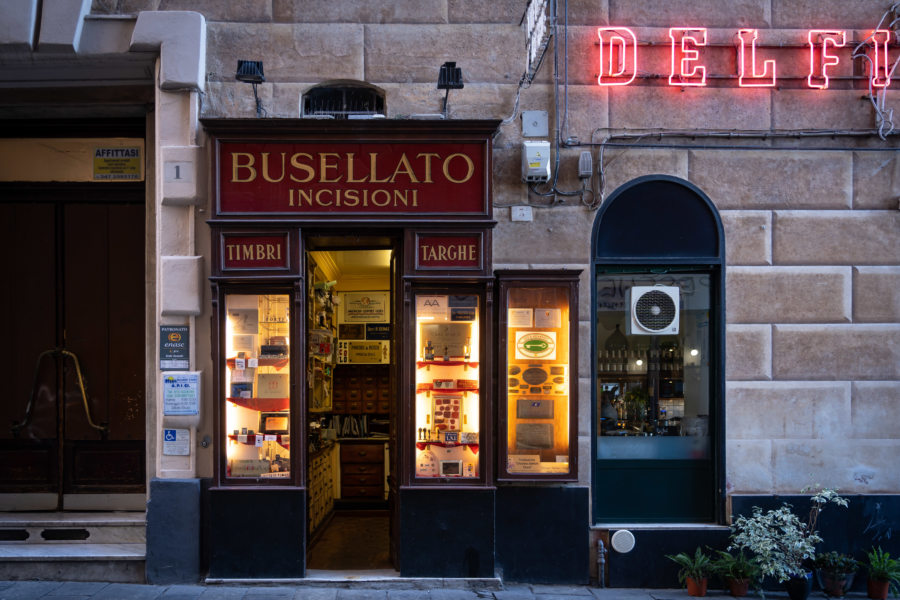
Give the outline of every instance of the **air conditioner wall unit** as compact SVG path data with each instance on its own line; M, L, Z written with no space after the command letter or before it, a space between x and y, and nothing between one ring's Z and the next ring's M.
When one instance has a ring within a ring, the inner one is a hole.
M626 305L629 311L629 317L626 322L626 335L675 335L679 333L680 304L680 289L676 286L669 286L657 285L655 286L635 286L629 289L626 295Z

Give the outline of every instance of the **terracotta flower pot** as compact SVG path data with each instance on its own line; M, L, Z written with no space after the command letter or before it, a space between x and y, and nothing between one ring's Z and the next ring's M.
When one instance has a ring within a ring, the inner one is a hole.
M704 577L703 579L697 580L687 576L686 580L688 595L694 597L702 597L706 596L708 579Z
M734 597L743 597L747 595L749 590L750 580L748 579L738 579L729 577L726 580L730 595Z
M867 581L867 597L874 600L886 600L888 596L890 584L890 581L886 580L876 580L869 578Z

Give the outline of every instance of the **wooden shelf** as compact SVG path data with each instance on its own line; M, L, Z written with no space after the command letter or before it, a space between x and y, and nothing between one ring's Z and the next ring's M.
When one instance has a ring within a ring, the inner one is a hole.
M277 370L288 366L289 362L289 357L270 358L258 358L258 367L275 367ZM233 370L235 367L235 358L230 358L226 360L227 367ZM244 359L245 361L250 359Z
M439 360L441 361L434 360L436 361L417 361L416 364L417 368L429 367L433 365L436 366L461 366L477 368L479 363L463 360L451 360L447 361Z
M238 441L239 435L229 434L228 438L239 443L249 445L256 445L256 437L263 437L267 434L250 434L246 435L247 441ZM287 443L282 442L283 437L290 439L290 435L285 435L277 434L277 443L287 449L290 449L290 441L286 442Z
M290 409L290 398L256 398L228 397L227 400L232 403L242 407L261 412L276 412Z

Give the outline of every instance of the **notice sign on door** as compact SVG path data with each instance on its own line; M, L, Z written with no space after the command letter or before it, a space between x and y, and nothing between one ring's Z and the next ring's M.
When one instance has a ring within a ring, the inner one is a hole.
M95 147L93 155L93 179L110 181L141 180L141 147Z
M190 455L190 429L163 429L163 455L176 456L186 456Z
M200 388L200 372L172 372L163 374L163 392L164 416L190 416L199 414Z

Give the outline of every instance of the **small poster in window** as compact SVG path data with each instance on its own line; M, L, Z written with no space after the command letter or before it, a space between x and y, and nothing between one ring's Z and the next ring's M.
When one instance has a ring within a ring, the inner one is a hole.
M536 309L534 315L536 328L561 328L561 309L543 309Z
M233 334L258 334L258 309L229 309L228 315L232 328Z
M448 317L448 296L434 296L418 295L416 298L416 319L432 319L438 321L446 321Z
M529 308L510 308L508 311L508 326L511 328L531 328L533 321L533 309Z

